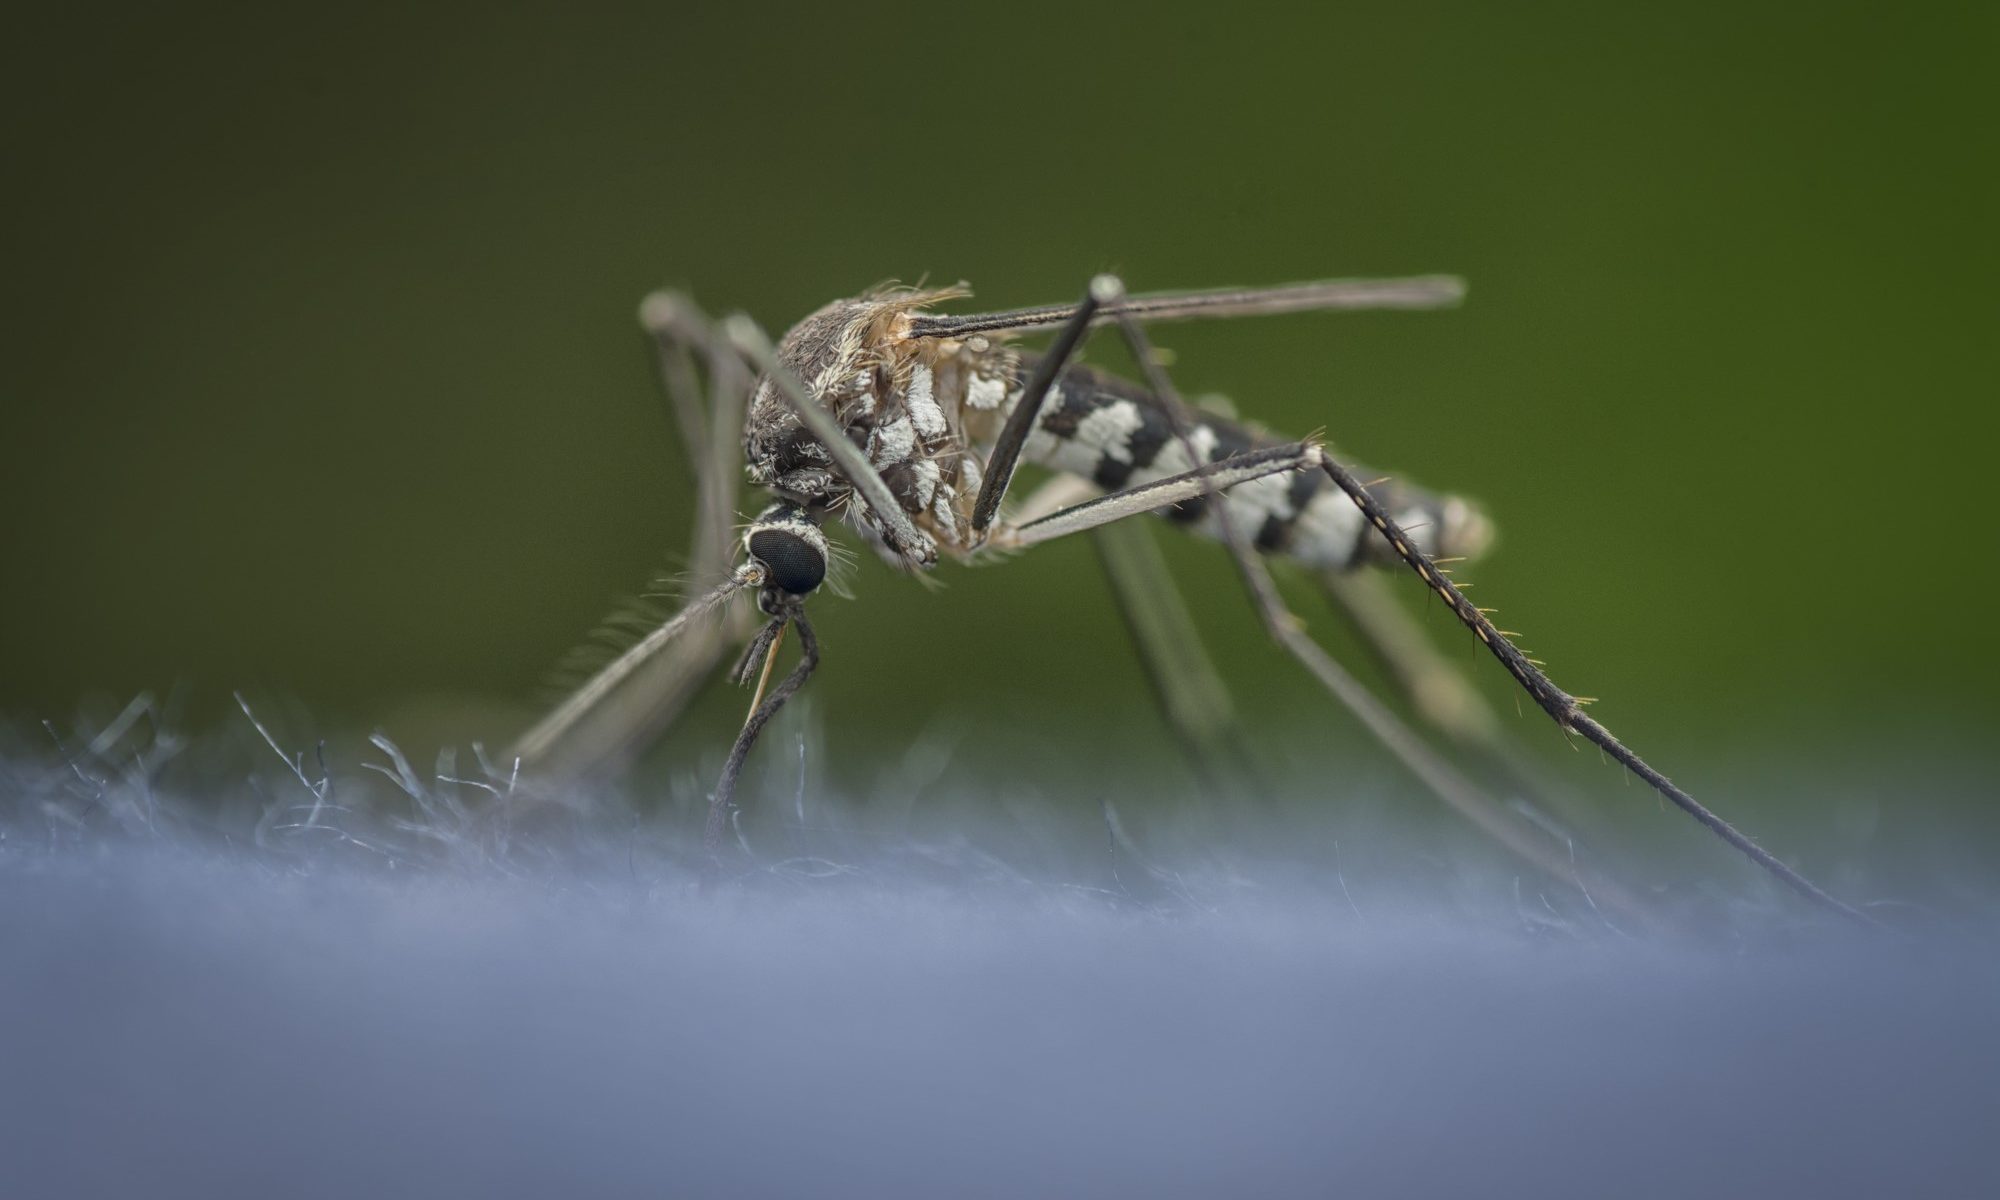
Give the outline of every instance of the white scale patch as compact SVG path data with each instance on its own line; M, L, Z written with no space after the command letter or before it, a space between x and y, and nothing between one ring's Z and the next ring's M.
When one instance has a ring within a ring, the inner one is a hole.
M879 468L909 460L915 447L916 431L912 420L906 415L878 428L871 462Z
M970 378L966 393L965 403L972 409L981 410L997 409L1008 400L1008 387L1003 380L975 374Z
M913 467L915 475L915 497L919 507L928 507L936 494L941 477L940 467L935 460L925 458L916 462Z
M1059 470L1074 471L1074 467L1065 465L1057 460L1065 442L1044 430L1039 420L1029 426L1029 433L1023 447L1022 456L1024 460ZM1044 414L1060 402L1060 385L1052 387L1044 400L1042 410ZM1005 396L1005 409L1010 418L1022 398L1022 392L1017 390Z
M1097 451L1099 456L1123 462L1131 462L1130 438L1144 423L1136 404L1129 400L1120 400L1089 413L1079 424L1073 440Z
M1366 530L1363 515L1345 494L1334 488L1323 488L1308 504L1294 525L1288 555L1306 565L1328 567L1344 566L1351 560L1357 539Z
M1259 477L1236 485L1224 493L1224 506L1210 505L1193 528L1212 539L1223 540L1223 535L1219 507L1226 507L1230 524L1246 542L1255 539L1268 516L1288 517L1294 512L1288 496L1291 476L1287 473Z
M1254 536L1262 522L1267 516L1276 516L1282 519L1291 517L1294 510L1289 498L1292 475L1288 473L1267 475L1236 485L1227 493L1233 508L1240 510L1236 518L1240 524L1246 526L1248 535ZM1250 525L1243 519L1246 514L1252 514L1256 525Z
M874 380L871 372L858 372L851 378L851 386L854 393L854 411L861 416L868 416L874 413L877 406L873 389Z
M1134 472L1134 482L1148 481L1193 470L1198 463L1188 456L1187 449L1179 438L1169 438L1156 455L1152 464L1142 472ZM1190 431L1187 441L1193 445L1202 462L1207 462L1216 445L1216 436L1212 428L1203 424Z
M915 369L904 399L905 406L918 434L929 441L944 436L947 430L945 417L934 397L933 373L929 367L919 364Z
M1122 400L1092 411L1081 420L1075 432L1065 438L1046 432L1037 421L1024 448L1024 457L1043 466L1089 479L1094 477L1103 457L1108 456L1120 461L1131 461L1129 438L1144 422L1133 402ZM1042 411L1044 415L1059 408L1062 402L1060 387L1053 387L1043 403Z
M1357 537L1361 535L1364 525L1362 514L1340 492L1329 490L1318 493L1294 521L1287 556L1312 566L1343 566L1349 561ZM1255 538L1266 515L1291 516L1294 510L1289 497L1292 475L1288 473L1259 478L1236 486L1228 493L1232 525L1247 538ZM1151 466L1134 472L1131 483L1143 483L1192 470L1195 464L1178 438L1164 444ZM1217 446L1212 428L1198 425L1188 436L1204 463ZM1213 539L1222 536L1213 508L1194 527Z

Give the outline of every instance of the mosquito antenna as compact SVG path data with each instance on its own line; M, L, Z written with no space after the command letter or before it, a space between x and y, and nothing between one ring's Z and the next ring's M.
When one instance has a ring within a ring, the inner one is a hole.
M763 580L763 570L753 564L745 564L719 585L695 599L599 671L518 740L510 755L533 762L562 738L580 719L691 624L720 607L740 589L758 586Z
M1446 603L1458 620L1479 638L1519 684L1562 729L1576 733L1604 751L1657 792L1798 893L1832 911L1871 925L1879 922L1812 883L1698 801L1641 758L1584 711L1581 701L1561 689L1511 641L1407 535L1357 478L1330 456L1322 458L1322 469L1353 502L1396 553Z
M778 639L788 622L797 627L801 649L801 660L748 715L728 755L711 801L704 836L704 847L713 870L738 779L748 754L763 729L782 707L805 683L820 661L817 639L801 604L793 603L772 618L753 643L753 649L768 646L766 653L774 653ZM746 662L757 656L746 654Z
M1465 295L1465 283L1455 276L1438 275L1391 279L1348 279L1259 288L1147 294L1126 297L1114 308L1106 307L1091 319L1095 326L1125 317L1144 322L1225 318L1316 311L1387 309L1433 309L1457 306ZM1081 305L1048 305L982 314L913 316L905 335L914 338L962 337L985 332L1021 332L1058 326L1078 315Z

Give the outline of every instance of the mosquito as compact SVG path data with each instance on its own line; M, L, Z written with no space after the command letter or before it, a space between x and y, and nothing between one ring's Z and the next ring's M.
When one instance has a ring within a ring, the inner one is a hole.
M889 563L909 573L1028 550L1055 539L1151 514L1226 545L1268 633L1442 799L1523 856L1584 886L1580 869L1509 823L1495 802L1439 756L1324 651L1280 598L1263 561L1285 560L1340 577L1374 566L1407 567L1561 730L1589 742L1797 893L1850 919L1873 919L1819 888L1688 794L1618 740L1466 596L1447 563L1477 557L1491 541L1492 524L1471 501L1368 475L1334 456L1319 437L1286 442L1182 401L1143 329L1153 323L1316 311L1450 308L1463 300L1464 283L1452 276L1338 280L1247 289L1128 294L1117 277L1098 275L1077 302L973 314L936 312L970 290L884 287L821 307L775 343L745 314L714 321L684 295L658 292L642 306L699 480L695 571L721 578L596 673L523 737L515 750L532 763L559 753L607 756L662 728L721 661L725 645L746 641L731 676L756 693L709 800L704 843L714 861L745 761L763 729L820 665L820 644L806 610L839 556L828 525L840 522ZM1116 326L1140 371L1135 381L1077 361L1093 328ZM749 481L769 493L769 502L728 545L738 453ZM1022 502L1009 504L1018 466L1045 467L1051 480ZM787 631L796 631L799 661L778 683L770 680ZM1023 347L1020 337L1053 334L1045 350ZM761 625L731 599L751 594ZM709 636L682 636L725 613ZM1597 880L1597 894L1616 897L1614 885Z

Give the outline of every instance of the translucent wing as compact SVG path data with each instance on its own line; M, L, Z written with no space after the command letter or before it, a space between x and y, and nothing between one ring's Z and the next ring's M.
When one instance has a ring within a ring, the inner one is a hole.
M1105 305L1091 323L1101 326L1125 314L1144 322L1229 318L1314 311L1447 308L1460 304L1465 294L1465 282L1454 276L1438 275L1403 278L1336 280L1265 287L1130 295L1115 305ZM968 315L921 315L913 318L907 336L922 338L959 337L978 333L1030 331L1057 327L1077 313L1079 304L1063 304Z

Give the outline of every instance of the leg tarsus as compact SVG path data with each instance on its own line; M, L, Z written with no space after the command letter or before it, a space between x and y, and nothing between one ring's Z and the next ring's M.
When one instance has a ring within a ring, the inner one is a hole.
M1508 735L1497 714L1461 668L1442 653L1390 591L1386 577L1371 569L1329 569L1318 572L1323 592L1407 702L1410 709L1453 744L1485 761L1519 791L1530 816L1556 836L1571 836L1569 828L1580 825L1602 832L1601 812L1539 769ZM1530 805L1529 797L1553 812L1543 813Z
M1586 889L1584 873L1442 758L1306 634L1303 623L1284 603L1266 569L1235 528L1226 504L1216 508L1224 540L1269 635L1357 717L1382 744L1443 801L1499 843L1562 882L1602 897L1635 919L1656 923L1658 917L1634 894L1605 879L1594 879ZM1180 399L1137 322L1121 314L1119 322L1132 355L1189 454L1194 457ZM1223 464L1209 464L1189 474L1210 476ZM1322 466L1332 461L1314 445L1314 461Z
M1585 713L1579 703L1559 687L1490 620L1484 612L1464 597L1462 587L1440 571L1355 477L1337 461L1327 456L1322 465L1329 478L1344 492L1397 554L1483 643L1530 697L1566 732L1576 732L1608 754L1674 804L1799 894L1827 909L1867 925L1881 922L1820 889L1666 778Z

